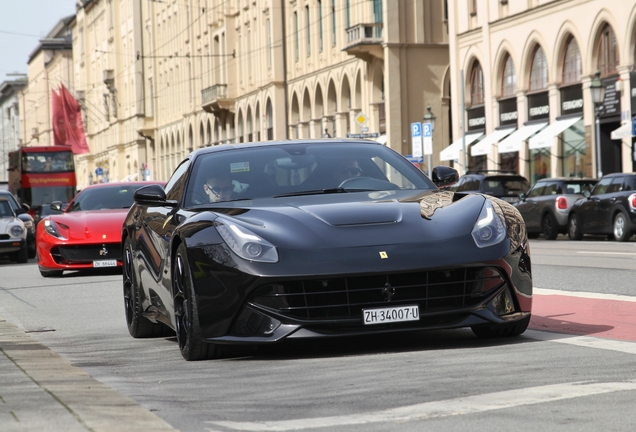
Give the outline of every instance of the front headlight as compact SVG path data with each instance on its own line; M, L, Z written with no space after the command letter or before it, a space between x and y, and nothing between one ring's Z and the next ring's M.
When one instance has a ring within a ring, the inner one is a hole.
M18 225L15 225L10 228L10 232L13 237L21 237L24 231L24 230L22 227Z
M223 218L218 218L213 224L225 242L236 254L242 258L250 261L265 262L273 263L278 261L278 254L276 248L270 243L243 227Z
M478 219L472 231L472 235L476 244L480 249L498 244L504 240L506 236L506 228L505 223L501 216L496 212L490 200L486 199L486 200Z
M53 221L46 219L48 220L44 220L44 229L46 233L52 236L61 240L68 240L68 239L60 234L56 225Z

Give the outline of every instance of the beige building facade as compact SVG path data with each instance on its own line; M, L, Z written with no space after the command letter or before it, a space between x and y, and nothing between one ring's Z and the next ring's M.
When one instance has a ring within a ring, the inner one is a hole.
M42 146L53 145L52 116L52 104L51 91L58 91L61 84L68 87L73 85L73 60L71 38L71 32L69 26L73 16L61 20L37 46L28 58L28 83L19 93L18 97L20 117L20 124L21 146Z
M421 121L428 103L437 119L433 137L434 163L438 162L437 153L450 142L450 80L448 49L448 30L443 0L170 0L159 2L140 0L80 0L73 24L73 92L83 105L90 154L77 156L78 187L93 182L133 179L167 180L179 161L190 151L205 146L273 139L365 136L382 141L402 154L412 153L410 123Z
M532 182L543 177L568 176L597 176L614 172L633 172L636 158L631 130L633 118L636 113L636 77L634 73L636 52L636 3L619 0L541 0L519 1L483 0L448 0L450 41L451 92L454 96L452 108L454 145L442 151L442 158L453 162L463 171L465 163L469 169L507 169L519 171ZM600 86L605 89L604 101L594 101L592 88Z

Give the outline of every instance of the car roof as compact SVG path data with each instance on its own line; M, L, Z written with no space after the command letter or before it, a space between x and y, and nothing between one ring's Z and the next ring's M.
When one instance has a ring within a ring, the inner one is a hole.
M538 179L536 183L542 182L553 181L576 181L574 182L583 181L598 181L598 179L597 178L587 177L552 177L548 178Z
M236 149L242 149L260 147L287 145L310 144L318 144L323 143L327 144L338 143L369 144L383 146L383 144L373 140L361 139L331 138L323 138L321 139L301 139L289 140L267 141L233 144L224 144L201 148L196 150L190 154L194 157L203 154L218 152Z
M110 186L145 185L158 184L163 185L166 183L162 181L128 181L126 182L117 182L101 183L85 186L83 190L106 187Z

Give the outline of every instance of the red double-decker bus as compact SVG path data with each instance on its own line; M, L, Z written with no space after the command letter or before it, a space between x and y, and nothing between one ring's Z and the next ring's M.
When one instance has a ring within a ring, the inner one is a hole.
M21 203L32 207L57 201L67 203L76 195L76 177L72 149L58 146L36 146L34 147L23 147L9 154L9 161L8 188Z

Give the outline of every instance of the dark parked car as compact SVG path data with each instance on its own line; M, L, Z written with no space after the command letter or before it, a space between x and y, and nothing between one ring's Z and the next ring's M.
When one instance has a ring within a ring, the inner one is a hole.
M20 205L12 193L6 190L0 190L0 198L6 198L15 214L23 223L27 232L27 252L28 258L34 258L36 255L36 244L35 225L33 217L27 213L30 209L27 204Z
M496 197L513 204L519 201L519 194L529 190L530 184L526 178L514 172L506 171L477 171L475 172L467 171L451 189L456 192L471 193L482 193Z
M165 187L155 185L138 189L123 226L123 293L128 330L133 337L157 336L174 329L182 356L188 361L219 356L219 346L266 344L292 339L404 332L413 330L470 327L478 337L517 336L526 330L531 316L532 280L527 237L523 220L517 210L507 203L479 194L461 194L437 189L458 180L456 170L436 166L430 179L401 155L377 142L344 140L303 140L216 146L195 151L179 165Z
M575 201L583 196L584 191L591 191L598 180L591 178L559 177L561 178L549 178L538 180L526 194L519 194L520 200L516 205L524 219L529 237L535 238L542 234L549 240L555 240L559 233L566 234L568 229L568 218L570 210Z
M62 203L61 206L62 210L59 210L51 208L51 204L43 204L38 206L34 206L32 210L34 214L34 221L36 225L40 222L40 220L50 215L62 213L64 209L68 206L68 203Z
M579 240L586 234L598 234L611 236L618 241L627 241L636 231L636 173L614 173L602 177L591 192L584 191L584 197L575 202L570 212L568 232L570 239Z

